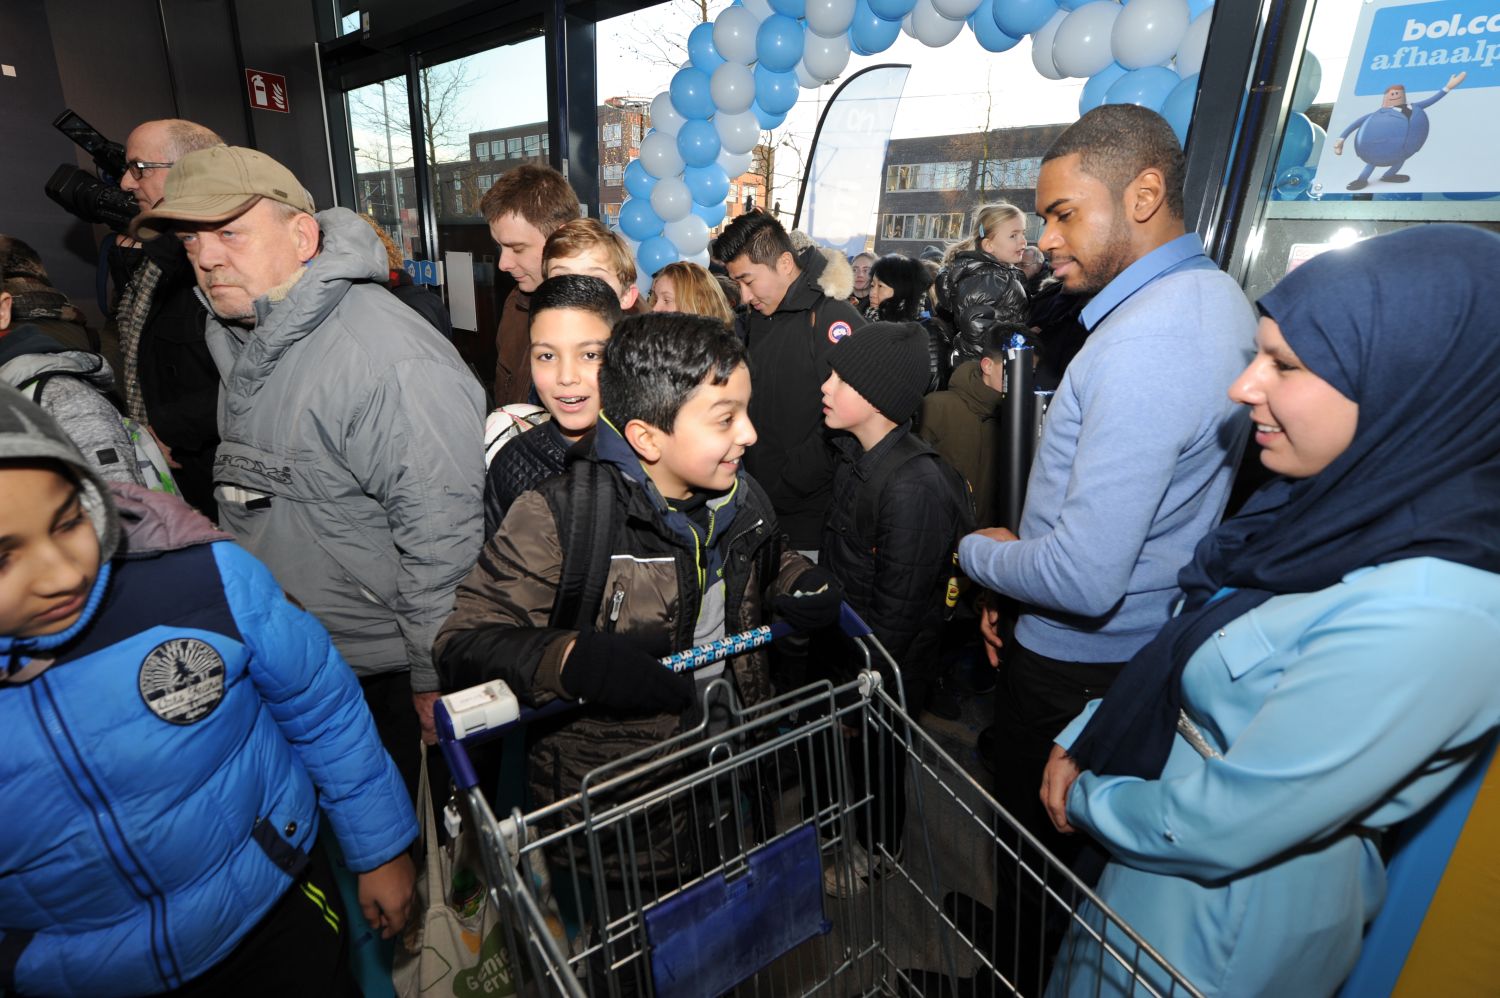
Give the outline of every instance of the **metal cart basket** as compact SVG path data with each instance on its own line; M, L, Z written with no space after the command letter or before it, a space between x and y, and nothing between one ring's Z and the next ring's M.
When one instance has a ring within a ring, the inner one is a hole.
M440 739L483 856L491 899L502 915L515 994L584 996L1003 995L1073 994L1195 996L1199 993L1006 813L904 710L899 670L867 627L845 607L843 629L865 664L847 684L817 683L751 707L733 705L723 679L708 685L702 723L655 748L621 758L591 773L577 792L547 807L497 818L480 790L463 747L515 723L514 701L498 682L445 697L438 708ZM679 669L745 651L780 634L762 628L663 661ZM540 711L520 711L522 723L564 710L555 703ZM1048 956L1061 941L1063 955L1053 967Z

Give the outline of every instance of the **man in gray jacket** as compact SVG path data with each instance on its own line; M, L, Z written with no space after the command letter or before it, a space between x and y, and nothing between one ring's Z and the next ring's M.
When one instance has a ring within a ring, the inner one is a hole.
M261 152L221 145L187 154L170 170L162 202L133 221L132 234L141 239L169 230L184 242L200 290L210 307L206 339L221 377L215 481L222 525L271 568L282 588L324 624L359 677L386 746L413 788L421 737L433 742L432 707L439 686L431 662L432 639L452 607L454 588L476 561L482 539L484 394L449 342L380 284L389 275L384 249L372 229L346 208L316 212L310 197L290 171Z

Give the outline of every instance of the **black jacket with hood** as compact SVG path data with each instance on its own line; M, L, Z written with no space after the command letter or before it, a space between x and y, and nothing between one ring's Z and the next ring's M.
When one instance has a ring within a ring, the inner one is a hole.
M801 273L789 287L777 309L769 317L754 310L736 320L736 332L747 344L753 389L749 412L760 439L746 454L745 467L763 486L794 549L817 549L830 496L831 469L822 433L821 386L828 376L827 352L841 339L866 323L847 300L852 288L852 270L841 254L826 254L814 246L797 255Z
M1019 269L1003 263L982 250L966 250L957 254L952 263L941 271L937 280L941 312L954 328L953 346L954 354L953 366L982 357L985 331L993 324L999 322L1024 324L1027 320L1028 300L1022 273Z

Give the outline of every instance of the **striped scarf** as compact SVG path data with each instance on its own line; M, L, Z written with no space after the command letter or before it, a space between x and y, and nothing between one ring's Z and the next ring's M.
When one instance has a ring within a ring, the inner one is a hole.
M139 374L139 349L141 336L163 271L159 264L147 257L140 265L124 289L116 313L116 323L123 360L123 369L120 386L126 405L128 417L140 423L149 425L144 403Z

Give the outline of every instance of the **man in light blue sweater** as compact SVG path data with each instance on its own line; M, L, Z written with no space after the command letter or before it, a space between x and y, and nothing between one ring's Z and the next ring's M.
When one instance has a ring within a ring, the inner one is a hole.
M1091 336L1068 368L1054 397L1030 476L1019 537L998 527L970 535L959 544L961 564L968 576L1020 603L1021 614L999 678L996 729L998 800L1064 855L1069 841L1056 836L1038 805L1039 782L1055 735L1091 699L1102 695L1121 664L1152 637L1169 616L1178 571L1221 516L1250 424L1225 391L1252 355L1256 318L1241 289L1206 256L1198 236L1185 233L1182 217L1182 152L1166 121L1151 111L1128 105L1107 105L1090 112L1060 136L1044 158L1035 200L1048 225L1039 243L1068 292L1094 295L1081 317Z

